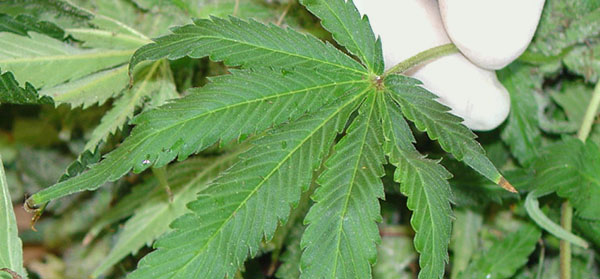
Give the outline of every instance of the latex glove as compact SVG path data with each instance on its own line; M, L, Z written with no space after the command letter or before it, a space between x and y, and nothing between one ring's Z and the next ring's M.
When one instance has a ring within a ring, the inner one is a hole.
M498 127L508 116L510 108L510 99L507 91L498 80L494 72L475 65L472 61L483 67L495 69L510 63L522 53L530 42L537 25L544 4L544 0L440 0L439 6L437 0L353 0L361 13L367 15L376 34L381 36L386 68L390 68L400 62L424 50L452 42L443 23L440 8L456 45L471 61L459 53L439 58L415 68L405 73L422 81L426 88L440 97L438 101L450 107L452 113L464 119L463 123L471 129L485 131ZM512 12L522 7L524 2L535 2L522 11Z

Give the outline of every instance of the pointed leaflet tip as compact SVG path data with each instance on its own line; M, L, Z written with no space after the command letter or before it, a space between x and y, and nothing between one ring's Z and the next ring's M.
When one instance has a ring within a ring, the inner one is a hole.
M505 178L501 176L497 184L506 190L513 193L518 193L518 192Z

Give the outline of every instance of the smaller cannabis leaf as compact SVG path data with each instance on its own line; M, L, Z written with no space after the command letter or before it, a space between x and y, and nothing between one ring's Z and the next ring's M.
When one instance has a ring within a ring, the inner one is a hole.
M490 249L482 253L480 257L471 263L465 271L460 274L460 278L470 279L489 278L498 278L500 279L511 278L517 270L527 263L529 256L535 249L537 243L541 236L540 230L536 227L530 224L523 224L518 230L507 235L501 240L495 241Z
M600 201L600 161L600 149L594 142L589 140L585 143L573 137L565 137L561 141L544 148L540 158L534 162L532 166L536 174L535 187L536 191L544 193L555 192L560 196L569 199L575 209L575 214L580 218L597 221L600 220L600 209L597 205Z

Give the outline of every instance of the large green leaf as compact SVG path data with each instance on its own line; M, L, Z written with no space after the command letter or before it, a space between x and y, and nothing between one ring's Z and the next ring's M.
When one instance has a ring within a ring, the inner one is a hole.
M532 225L524 224L518 231L511 233L501 240L495 242L490 249L484 252L477 260L473 261L465 271L461 273L460 278L469 279L494 278L500 279L511 278L517 270L527 263L529 256L535 249L537 243L541 236L539 229Z
M522 165L527 166L539 155L539 149L541 145L541 132L539 128L538 117L538 106L535 98L536 90L541 88L543 80L541 76L535 68L526 66L525 64L513 63L504 69L498 72L500 80L510 93L511 103L511 109L507 124L503 129L502 134L503 141L507 143L510 148L512 153L519 161Z
M399 107L387 96L379 103L385 138L385 150L390 162L397 168L394 174L394 180L400 183L402 193L408 197L407 207L412 211L411 224L416 233L414 240L415 249L420 253L419 263L421 267L419 278L438 279L443 277L445 264L448 260L448 244L450 240L452 211L450 205L450 187L447 180L452 176L438 162L424 158L413 146L414 139L406 122L402 117Z
M14 213L6 179L2 162L2 158L0 156L0 268L6 268L24 277L27 275L23 266L23 259L22 244L21 240L18 236L18 232L16 220ZM5 279L11 278L8 273L0 270L0 278Z
M125 63L132 54L134 50L83 50L60 41L37 33L29 33L30 37L21 36L11 33L2 32L0 36L0 66L6 71L12 72L19 83L31 82L36 88L48 88L64 82L82 77L98 71Z
M439 103L435 100L437 96L423 88L418 80L399 75L391 75L386 78L385 82L385 86L389 89L390 95L400 106L405 117L414 122L416 126L419 130L427 132L430 138L438 141L444 150L454 155L458 160L462 161L477 171L490 180L512 191L512 186L506 185L506 181L492 163L485 155L485 151L475 139L476 137L467 127L461 124L461 119L449 113L449 108Z
M244 261L248 255L252 256L257 253L259 243L263 238L269 240L280 222L285 223L291 207L298 203L301 192L308 189L313 173L319 166L335 137L344 127L346 121L360 99L365 95L363 93L348 96L314 114L303 117L274 131L254 143L257 145L241 156L241 161L228 170L211 185L198 193L198 199L187 206L193 212L185 215L172 223L173 232L158 240L155 246L157 250L140 261L138 268L129 278L216 278L231 277Z
M384 175L383 165L385 161L382 148L381 126L377 116L376 94L371 94L361 106L358 115L348 129L347 135L335 146L335 154L324 163L326 169L317 181L321 185L312 197L315 202L304 220L308 225L302 238L301 246L304 250L301 263L301 278L371 278L371 266L376 260L376 245L380 240L378 229L376 222L381 221L379 199L384 197L383 186L380 178Z
M209 159L191 159L169 168L169 175L168 184L173 193L173 200L170 202L164 187L157 187L154 195L144 197L144 204L138 208L130 219L124 224L123 230L119 234L117 241L101 265L94 270L91 277L97 277L129 254L135 254L139 249L152 242L161 235L169 231L169 224L178 217L187 212L186 204L194 200L197 192L205 188L210 181L233 163L240 152L232 152L232 153Z
M296 67L330 69L351 73L363 73L364 69L359 63L328 44L325 44L312 36L299 33L291 29L284 29L274 25L265 25L253 20L246 21L233 17L226 19L214 17L210 19L196 19L193 25L186 25L172 29L173 34L156 39L156 43L147 45L137 50L130 62L130 70L143 61L163 58L176 59L186 56L197 58L208 56L215 61L222 61L229 66L258 67L280 67L289 68Z
M372 30L367 17L362 17L351 0L348 1L344 0L301 0L302 5L322 20L323 27L332 33L333 37L338 43L347 48L350 52L358 57L367 67L371 71L377 74L382 74L384 69L381 42L377 40Z
M116 180L133 168L135 172L140 172L153 165L157 167L163 166L178 156L182 159L211 145L220 140L226 142L245 134L250 134L299 117L304 113L314 111L345 93L352 88L366 83L361 75L331 73L326 71L297 69L293 72L271 69L263 69L252 71L233 71L233 74L215 78L212 83L196 91L184 98L174 101L154 110L143 113L134 119L133 124L137 124L132 133L119 148L107 155L105 159L81 175L53 186L35 194L28 200L30 207L79 191L96 189L106 182Z

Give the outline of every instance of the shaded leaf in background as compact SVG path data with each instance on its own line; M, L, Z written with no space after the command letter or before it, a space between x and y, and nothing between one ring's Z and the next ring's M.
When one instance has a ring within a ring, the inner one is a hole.
M570 122L574 122L577 126L581 126L587 108L591 100L593 88L586 85L580 82L564 82L561 86L560 91L552 91L551 94L552 99L563 109ZM600 114L600 111L596 112Z
M483 216L478 212L468 209L463 209L461 210L455 210L455 220L453 225L452 236L450 244L450 248L452 252L452 269L450 278L454 279L458 279L459 274L467 268L470 261L478 246L479 234L483 224Z
M276 278L285 279L295 279L299 278L301 273L300 269L300 265L302 253L301 244L301 239L305 229L305 227L302 222L298 222L295 226L292 227L287 237L286 242L286 248L285 252L281 256L280 261L283 263L279 266L275 275Z
M11 197L8 191L8 187L5 175L1 155L0 158L0 268L6 268L26 278L27 275L23 266L23 259L22 244L21 240L18 236L17 224L12 205ZM7 279L11 278L8 273L0 270L0 278Z
M512 155L517 158L520 164L527 167L534 159L538 157L542 139L537 116L538 112L537 102L535 98L536 90L540 90L543 80L536 68L531 67L518 63L514 63L498 72L499 79L509 92L511 100L511 108L508 120L502 131L502 139L510 148Z
M55 86L69 80L80 78L100 70L126 63L134 50L88 50L80 49L50 37L36 33L29 33L29 37L21 36L11 33L1 32L0 37L0 66L5 71L11 71L19 83L30 82L37 88L47 88Z
M586 44L576 47L567 54L563 60L564 63L569 70L579 75L584 77L587 82L596 83L599 81L600 71L600 41L596 38L593 43ZM597 18L597 20L600 20L600 12Z
M548 56L557 56L566 48L579 43L584 43L586 39L594 37L600 34L600 0L548 0L545 4L541 19L530 49Z
M411 238L405 235L383 235L381 241L381 242L378 246L378 254L377 261L373 269L373 279L409 279L414 278L412 274L408 269L409 265L417 258L417 254L413 247ZM386 231L385 226L381 230Z
M496 241L490 249L482 253L479 258L470 263L468 267L458 278L475 279L488 278L501 279L510 278L517 270L527 263L530 254L534 251L541 234L540 230L533 225L525 224L517 231L509 234L501 240Z
M100 124L95 128L85 146L85 150L94 150L100 142L104 141L111 135L128 123L133 117L136 109L144 104L144 102L149 100L148 105L144 106L145 110L156 107L163 104L168 100L175 99L179 97L172 79L172 74L168 64L163 60L150 63L150 65L136 69L134 86L123 91L123 95L113 103L113 107L103 116ZM119 77L126 77L125 72L121 72Z
M0 32L9 32L17 34L23 36L27 36L30 31L46 35L56 39L61 40L64 38L64 31L54 23L46 21L39 21L35 18L31 16L27 15L19 15L15 17L5 14L0 14Z
M6 103L11 104L55 104L51 97L45 96L40 96L36 90L31 84L27 83L25 84L25 88L20 87L18 82L15 79L13 74L9 72L2 73L2 71L0 68L0 104Z
M575 214L582 218L593 220L600 220L600 207L596 206L600 203L600 164L600 149L594 142L589 141L585 144L573 137L564 137L561 141L549 146L543 150L541 157L532 165L536 172L536 178L534 182L538 191L545 193L547 192L556 191L559 196L569 199L575 209Z
M136 209L134 214L124 225L123 229L118 235L118 239L107 256L100 265L96 267L92 274L94 278L98 277L129 254L135 254L141 248L151 243L162 234L170 231L169 224L189 210L185 206L196 198L196 193L200 191L219 174L233 163L239 154L238 151L211 159L191 159L169 168L169 177L168 182L174 195L171 203L163 187L157 187L158 192L154 191L154 195L147 195L143 204Z

